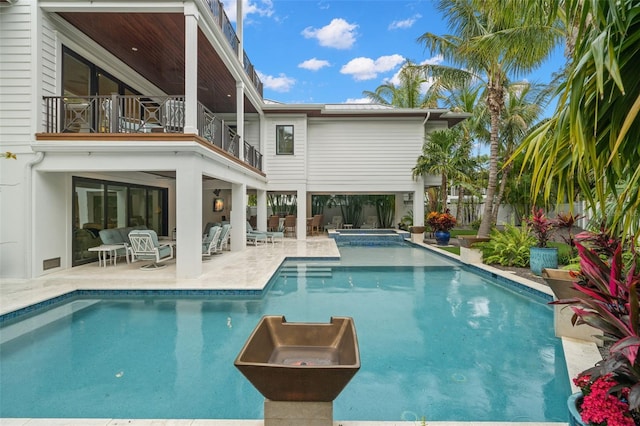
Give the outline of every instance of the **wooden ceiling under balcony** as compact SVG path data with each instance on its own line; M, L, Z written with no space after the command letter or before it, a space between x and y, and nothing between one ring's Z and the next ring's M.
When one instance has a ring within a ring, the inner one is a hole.
M59 15L169 95L184 95L185 39L185 19L183 14L171 13L113 13L91 12L66 12ZM215 113L236 113L236 84L235 80L213 47L199 29L198 34L198 100ZM245 113L257 112L255 108L245 96Z

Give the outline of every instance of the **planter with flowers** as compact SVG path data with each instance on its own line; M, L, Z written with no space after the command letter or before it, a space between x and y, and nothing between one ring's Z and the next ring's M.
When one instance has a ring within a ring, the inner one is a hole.
M447 211L443 213L433 211L427 215L426 222L433 230L437 245L441 246L445 246L449 244L450 236L450 230L454 228L456 224L456 219Z
M558 249L554 247L548 247L547 244L555 230L555 222L547 217L542 209L533 210L531 217L526 220L537 240L537 245L530 248L530 269L536 275L540 276L544 268L556 269L558 265Z
M573 324L588 324L602 332L601 338L610 346L608 355L593 367L580 373L573 381L581 389L568 400L574 425L621 426L640 425L640 363L638 355L640 347L640 308L638 290L640 283L640 261L637 253L632 247L628 249L627 261L623 262L623 243L601 232L597 234L584 233L578 235L576 244L580 260L580 272L573 287L580 292L579 296L551 302L560 305L569 305L573 312Z

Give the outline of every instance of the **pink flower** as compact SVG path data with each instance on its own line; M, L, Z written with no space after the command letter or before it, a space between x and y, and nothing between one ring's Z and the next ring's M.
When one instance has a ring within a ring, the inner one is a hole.
M593 383L589 375L581 375L574 379L576 386L580 387L584 395L580 409L581 416L583 421L589 424L607 426L635 426L635 422L630 416L628 403L620 398L615 394L610 392L612 387L617 384L611 373L597 378ZM628 387L622 390L622 396L628 395Z

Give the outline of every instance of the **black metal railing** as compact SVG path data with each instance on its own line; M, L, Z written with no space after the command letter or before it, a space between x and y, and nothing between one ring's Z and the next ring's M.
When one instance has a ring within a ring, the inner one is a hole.
M132 95L112 95L108 96L57 97L47 96L43 98L45 113L44 123L46 133L183 133L185 125L185 113L184 96L153 96L147 97ZM237 158L240 158L240 136L230 127L203 105L198 102L197 115L197 126L199 135L213 145ZM244 140L244 162L262 171L262 154L254 147Z
M212 13L215 21L222 31L233 50L238 55L240 43L236 33L227 16L222 3L218 0L206 0L210 10ZM263 96L263 85L254 67L245 51L243 49L243 58L244 70L251 80L254 86L258 91L261 97Z

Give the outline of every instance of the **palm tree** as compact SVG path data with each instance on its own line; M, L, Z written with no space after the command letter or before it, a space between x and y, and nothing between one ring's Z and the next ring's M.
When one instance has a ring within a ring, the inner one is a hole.
M391 105L402 108L420 108L435 107L435 100L429 99L422 90L423 84L428 82L421 67L407 60L400 70L399 75L400 83L398 87L392 82L388 82L377 87L374 92L364 90L363 94L373 101L380 104L387 105Z
M466 71L468 75L464 80L476 79L483 82L485 88L486 104L490 114L490 153L489 176L482 220L478 236L488 236L492 223L492 215L498 175L500 118L504 107L505 87L508 76L522 74L535 68L545 59L559 40L563 33L554 26L555 20L547 18L536 10L546 6L546 2L524 6L522 0L504 0L500 2L487 2L483 0L439 0L438 9L443 12L454 34L441 36L426 32L417 39L431 51L442 55L445 60ZM437 66L427 65L436 75L447 75L447 69L438 70ZM457 78L461 78L458 70Z
M509 159L530 130L532 125L538 120L542 110L541 105L545 103L546 92L540 91L540 87L526 82L511 83L507 88L507 93L500 126L500 148L502 153L501 158ZM499 207L502 201L510 174L513 168L513 163L507 162L501 169L502 174L492 214L492 222L496 223Z
M440 193L442 205L442 209L446 211L448 191L448 181L453 179L464 181L469 180L461 171L464 167L463 165L469 158L470 143L468 139L464 139L461 129L455 128L434 131L427 135L426 140L423 146L423 153L417 160L416 166L412 170L414 178L427 174L437 174L441 175L441 184Z
M575 199L574 182L578 182L583 195L594 213L607 211L608 204L615 204L610 222L622 232L640 232L640 155L637 136L640 132L640 82L637 77L637 70L640 65L640 17L637 0L605 0L595 1L573 0L555 0L550 3L571 30L572 56L558 90L559 100L554 116L526 140L522 150L525 154L525 161L533 164L532 191L536 195L542 190L546 201L551 197L550 188L557 187L560 196Z

